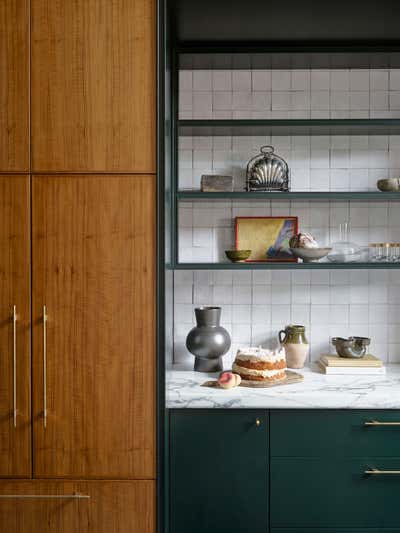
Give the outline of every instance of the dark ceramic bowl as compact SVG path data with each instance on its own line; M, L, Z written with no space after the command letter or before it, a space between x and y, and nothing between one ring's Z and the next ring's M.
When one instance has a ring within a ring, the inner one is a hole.
M338 355L341 357L350 358L360 358L364 356L366 352L367 347L370 343L370 338L353 336L355 337L344 338L338 337L332 338L332 343L335 347Z

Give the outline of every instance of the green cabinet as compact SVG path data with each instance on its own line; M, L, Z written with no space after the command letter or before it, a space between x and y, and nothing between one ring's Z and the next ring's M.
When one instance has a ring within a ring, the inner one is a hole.
M171 413L170 422L170 533L258 533L268 533L268 459L269 455L268 448L269 435L268 424L268 413L264 411L232 410L212 410L208 411L176 410Z
M170 533L269 533L400 533L400 411L346 410L182 410L170 411Z
M382 457L400 457L400 425L391 425L400 421L400 412L396 410L285 410L271 411L271 457L321 457L329 461L333 458L378 456ZM378 425L370 425L374 420Z
M373 467L378 467L384 470L400 470L400 458L396 459L379 458L339 459L332 460L328 458L271 458L271 494L270 505L271 510L270 521L272 528L304 528L310 530L315 527L358 528L370 528L375 527L386 528L400 526L400 509L399 505L400 489L400 476L392 475L369 475L364 472Z

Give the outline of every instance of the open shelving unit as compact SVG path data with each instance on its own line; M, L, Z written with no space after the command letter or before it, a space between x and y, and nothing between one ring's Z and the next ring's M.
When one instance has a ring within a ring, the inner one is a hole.
M381 135L400 134L400 119L377 119L372 119L247 119L217 120L219 119L195 120L178 120L178 135L183 136L242 136L281 135L285 136L306 135Z
M280 192L248 192L244 191L222 192L204 192L196 190L177 190L176 195L177 200L193 201L216 200L214 201L235 200L244 200L247 202L262 200L281 201L340 201L386 201L400 201L400 192L391 192L369 191L362 192L354 191L337 191L333 192L325 191L302 191Z
M400 135L400 118L328 119L178 119L178 71L188 69L299 69L400 68L400 47L399 42L364 46L350 43L343 45L331 43L296 45L290 43L267 46L263 43L181 43L173 53L176 75L173 83L172 98L173 119L172 124L173 153L171 193L171 233L172 269L181 270L257 270L261 269L278 270L337 269L400 269L400 263L333 263L327 262L313 263L255 262L235 263L222 262L216 263L189 263L179 262L178 251L178 210L179 202L223 201L254 202L261 200L272 201L326 201L349 202L353 201L400 202L400 192L360 191L301 191L279 192L248 192L241 190L230 192L209 193L196 190L180 190L178 176L178 137L254 136L373 135Z
M321 262L317 263L273 262L255 262L233 263L224 262L214 263L177 263L174 267L175 270L266 270L318 270L347 269L351 270L380 269L400 269L400 263L381 263L365 262L341 263Z

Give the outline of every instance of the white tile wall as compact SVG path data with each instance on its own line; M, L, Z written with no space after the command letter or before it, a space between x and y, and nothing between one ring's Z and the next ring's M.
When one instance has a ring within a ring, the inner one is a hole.
M185 338L194 321L194 306L211 304L223 306L222 323L232 335L232 348L225 360L225 367L229 367L238 345L274 346L279 330L290 322L305 324L312 347L311 358L316 360L322 352L329 351L331 336L363 335L372 337L371 351L386 361L400 362L400 272L384 271L318 271L212 271L176 271L174 275L174 362L193 361L185 346ZM180 118L299 118L400 117L400 70L384 70L272 71L183 71L180 77ZM382 177L398 177L400 173L400 136L216 137L181 137L179 148L179 184L181 189L199 189L201 173L217 173L234 175L235 189L241 190L244 185L246 163L264 144L272 144L278 153L287 160L291 169L291 190L358 190L376 190L376 180ZM300 229L314 234L323 245L337 239L337 227L340 222L350 221L352 239L361 245L385 240L400 241L400 206L397 202L367 203L257 201L253 202L181 202L179 208L179 261L209 262L225 260L224 250L233 247L233 221L236 216L298 215Z
M334 352L329 340L334 336L360 335L372 337L371 352L382 358L385 362L400 363L400 272L383 270L375 271L331 271L245 271L241 272L223 271L175 271L174 278L175 291L174 316L174 363L191 362L194 358L185 348L186 335L195 324L194 308L201 305L218 305L222 307L222 324L230 333L232 340L231 350L224 358L224 368L229 368L239 346L260 345L273 348L277 343L277 334L287 323L305 324L308 339L311 345L310 360L317 360L321 353Z
M400 70L361 70L356 70L214 70L186 70L180 72L180 119L228 118L378 118L400 118Z
M241 201L185 202L180 202L178 215L179 221L179 261L184 262L227 262L224 250L235 248L234 235L235 216L283 216L290 215L298 217L300 231L309 232L315 236L321 246L327 246L339 239L338 227L341 222L350 221L350 239L365 249L365 259L367 259L367 247L370 242L400 242L400 207L398 202L351 202L261 201L249 202Z
M297 136L290 137L278 136L236 137L180 137L179 142L179 185L181 189L200 189L201 174L220 174L233 176L235 190L243 190L245 184L246 166L249 159L258 154L261 146L266 145L274 146L276 153L287 161L290 169L291 190L305 191L312 190L326 191L355 190L359 191L376 190L376 180L385 177L398 177L400 173L400 135L363 135L351 136L341 135L339 136Z

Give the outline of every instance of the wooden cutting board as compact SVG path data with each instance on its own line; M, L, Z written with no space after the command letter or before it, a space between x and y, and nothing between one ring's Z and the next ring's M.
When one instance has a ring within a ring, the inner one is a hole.
M286 371L286 378L282 380L275 382L270 383L270 382L251 381L247 380L242 380L240 384L241 387L264 388L268 388L302 382L305 379L302 375L295 372L290 371ZM224 390L230 390L228 389L223 389L219 384L217 380L204 382L201 386L205 387L216 388Z

